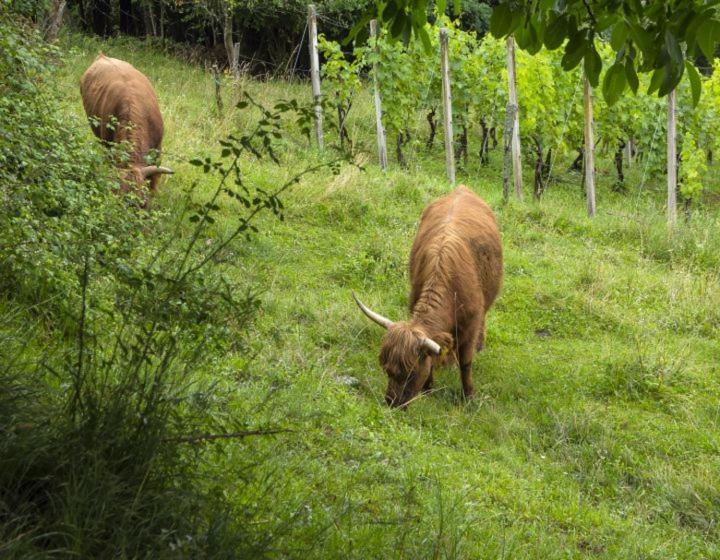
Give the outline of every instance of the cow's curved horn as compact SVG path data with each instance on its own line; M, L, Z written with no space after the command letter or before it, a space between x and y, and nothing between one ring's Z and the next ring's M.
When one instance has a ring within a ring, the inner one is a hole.
M390 328L393 324L393 322L379 314L374 312L362 303L358 298L354 292L351 293L356 303L363 313L370 319L379 325L385 328Z
M426 337L421 339L421 347L431 353L436 355L440 355L441 351L441 346L431 339Z
M166 167L152 165L150 166L146 166L140 169L140 172L143 178L143 179L147 179L157 174L172 174L175 172L171 169Z

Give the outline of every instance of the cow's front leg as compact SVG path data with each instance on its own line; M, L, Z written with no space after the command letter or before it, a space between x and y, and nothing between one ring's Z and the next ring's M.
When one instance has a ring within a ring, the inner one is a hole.
M472 338L463 341L459 348L459 359L463 389L463 393L466 399L471 399L474 395L474 389L472 381L472 363L477 342L476 338L474 335Z
M431 370L430 374L425 383L422 389L422 392L425 393L429 392L432 388L434 380L432 370Z

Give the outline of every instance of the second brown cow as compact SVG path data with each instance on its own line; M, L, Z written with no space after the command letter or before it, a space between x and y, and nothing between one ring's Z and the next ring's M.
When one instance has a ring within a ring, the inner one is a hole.
M472 364L475 351L484 347L486 314L499 292L502 280L502 248L499 230L492 209L478 196L463 186L433 203L424 211L412 249L410 261L410 278L411 282L410 309L412 316L409 321L393 322L368 308L353 294L359 307L372 320L387 329L380 354L380 362L388 377L386 400L390 406L405 406L422 391L430 388L433 381L433 368L444 362L451 353L459 362L464 395L470 399L474 392L471 376Z
M96 136L107 143L126 143L129 150L129 161L123 177L122 190L140 189L146 180L150 180L150 191L155 191L160 174L173 172L168 168L150 164L148 160L159 157L164 129L163 122L156 94L147 77L127 62L100 54L81 78L80 87L84 108Z

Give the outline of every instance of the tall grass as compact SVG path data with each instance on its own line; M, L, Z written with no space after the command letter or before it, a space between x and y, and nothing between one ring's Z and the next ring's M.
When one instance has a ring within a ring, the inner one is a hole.
M255 217L269 211L282 219L281 193L305 175L330 164L321 161L289 177L279 189L265 190L245 177L243 157L277 159L275 146L282 137L281 112L309 113L295 103L273 112L254 102L262 120L249 131L224 138L221 156L194 161L216 185L210 198L197 200L191 190L181 204L184 209L164 231L156 227L163 213L144 216L132 203L132 196L117 201L109 182L91 180L96 159L83 158L82 150L96 151L77 134L56 135L50 176L28 181L27 169L47 167L47 155L34 152L37 135L12 138L13 145L4 146L5 175L15 181L4 186L3 220L18 228L14 208L29 200L36 215L19 222L26 237L25 251L43 257L44 284L26 280L17 291L15 278L37 272L37 263L8 244L2 253L3 319L15 328L2 329L0 390L0 551L9 556L70 555L81 557L214 557L261 553L274 544L240 522L244 519L224 497L222 481L207 480L205 462L211 442L284 433L285 428L256 426L253 419L225 414L228 399L216 389L223 381L197 375L215 362L218 354L237 347L257 311L257 299L251 283L227 279L218 266L227 251L236 250L256 232ZM58 101L46 84L53 75L40 63L40 57L58 52L46 49L28 22L17 23L11 14L2 13L3 40L13 48L2 62L13 78L7 96L25 104L25 110L3 115L12 130L32 129L40 111L34 103L44 103L46 112L41 121L50 135L59 122ZM210 245L204 242L221 202L237 204L234 226ZM56 298L66 292L72 295L48 310L45 295ZM260 468L263 462L254 458L241 461L248 472ZM35 308L45 309L47 325L33 314ZM51 205L60 203L61 211L47 214ZM47 229L42 220L49 217L57 222ZM76 193L87 185L92 197ZM114 252L117 244L124 245L119 259ZM24 99L30 89L38 99Z
M267 107L286 98L311 99L305 84L254 80L224 81L225 113L216 113L210 74L144 42L70 36L56 82L65 123L78 123L78 138L93 146L77 94L77 79L99 51L131 61L155 83L166 120L165 156L178 173L162 185L137 253L132 267L90 259L84 292L85 252L73 261L72 328L54 330L55 310L39 316L29 309L35 302L4 292L1 353L9 358L8 398L3 423L15 469L37 483L9 488L59 488L51 501L31 501L39 493L18 491L33 514L12 517L23 508L3 509L3 546L18 556L75 550L99 556L334 558L715 558L720 552L717 513L719 301L717 207L711 196L671 236L664 225L662 177L644 179L638 165L628 174L628 195L613 192L603 157L598 158L598 218L586 219L579 174L561 172L542 200L501 204L500 156L493 151L489 167L470 163L458 176L494 207L503 233L505 276L503 291L489 316L487 347L473 365L478 399L464 404L456 369L438 372L435 389L404 413L388 410L382 402L384 379L376 360L381 334L358 313L349 295L354 288L390 317L407 314L407 257L423 207L447 191L441 150L409 145L409 168L380 172L374 164L372 102L365 91L354 105L348 124L365 171L351 165L305 177L283 195L285 221L265 211L254 219L261 233L246 241L243 234L214 254L247 214L237 199L223 194L198 235L190 260L209 263L181 285L171 282L186 245L218 186L220 176L188 161L213 156L217 140L251 131L262 111L232 108L244 90ZM282 165L245 154L238 161L248 184L273 194L301 170L324 161L289 115L281 119L291 130L276 146ZM118 442L136 452L142 466L131 465L112 438L102 439L97 427L118 425ZM76 378L87 382L74 418L66 404ZM249 298L260 305L243 309L226 305L226 297ZM167 423L141 425L142 411L152 409ZM47 478L55 464L81 465L80 473L65 467L58 478ZM85 293L85 329L78 328ZM262 436L248 435L270 429L288 430ZM148 340L153 359L141 361ZM153 322L167 326L150 336Z

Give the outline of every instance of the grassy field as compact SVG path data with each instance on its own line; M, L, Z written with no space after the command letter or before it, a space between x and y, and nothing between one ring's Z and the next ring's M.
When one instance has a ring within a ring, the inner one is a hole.
M489 317L487 347L474 362L475 401L463 402L457 368L448 368L436 377L436 389L403 412L384 406L385 379L377 361L382 332L359 313L349 294L354 289L376 310L393 318L407 317L407 259L421 209L448 190L439 146L429 154L419 145L411 150L406 171L393 164L387 174L376 170L370 98L365 96L353 109L350 130L366 170L344 165L336 176L326 170L306 177L283 198L287 210L283 223L266 214L258 223L260 234L226 254L225 270L261 290L262 308L249 338L233 354L215 356L213 368L200 374L218 382L231 401L224 413L247 419L248 425L284 427L291 432L218 444L206 464L208 480L221 480L240 517L266 537L273 556L315 558L720 558L720 218L710 197L672 237L665 232L661 178L643 181L640 167L631 169L627 196L610 192L609 154L602 157L597 219L586 219L578 174L562 174L542 201L501 203L500 152L494 151L489 169L471 163L458 177L496 209L503 236L506 269L503 291ZM288 98L308 99L309 85L246 79L224 83L225 112L218 116L209 73L133 41L100 42L76 36L69 39L58 86L64 93L68 127L86 127L78 90L78 78L99 51L130 61L149 76L158 93L165 118L165 162L177 172L163 182L154 207L172 222L191 187L195 200L205 200L216 184L187 160L219 152L218 139L235 130L248 130L258 113L231 108L243 90L265 105ZM296 132L284 140L281 165L246 159L247 178L269 189L324 158ZM238 210L226 203L207 242L233 228Z

